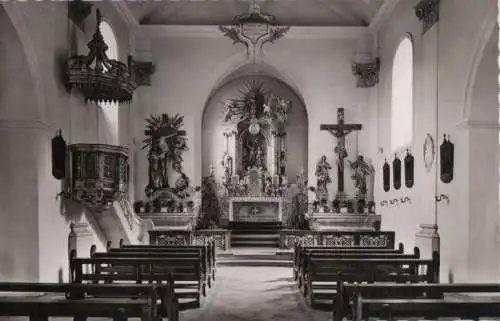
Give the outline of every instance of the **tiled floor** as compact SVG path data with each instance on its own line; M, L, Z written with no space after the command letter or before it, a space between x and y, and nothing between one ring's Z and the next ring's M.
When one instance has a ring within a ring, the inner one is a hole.
M324 321L332 319L332 313L310 309L297 289L296 285L292 279L292 269L283 267L218 267L215 284L209 289L207 297L200 309L181 312L180 320L191 321L267 321Z

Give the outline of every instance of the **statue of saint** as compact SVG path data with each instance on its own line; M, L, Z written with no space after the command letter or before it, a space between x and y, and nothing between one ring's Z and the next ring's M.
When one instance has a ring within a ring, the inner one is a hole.
M168 185L168 177L165 177L164 172L164 154L156 139L153 139L152 143L151 148L148 154L149 167L148 168L149 188L153 190L153 191L161 189Z
M208 170L209 177L214 177L215 175L215 168L213 164L210 164Z
M365 198L367 193L367 177L373 174L373 170L369 164L364 161L364 157L362 155L358 155L356 161L352 162L348 161L353 171L353 175L351 176L355 182L355 187L357 191L358 197Z
M224 168L224 176L226 179L231 177L233 174L233 170L232 157L226 152L225 152L221 163Z
M299 192L303 193L306 191L307 187L307 182L305 179L304 171L302 168L297 175L296 180L297 187L299 191Z
M257 148L256 155L255 164L257 168L261 168L264 167L264 153L261 147L259 145Z
M327 184L331 182L331 178L329 174L329 170L332 169L331 165L327 162L327 158L324 154L318 163L317 162L315 174L317 178L317 188L319 193L328 193Z

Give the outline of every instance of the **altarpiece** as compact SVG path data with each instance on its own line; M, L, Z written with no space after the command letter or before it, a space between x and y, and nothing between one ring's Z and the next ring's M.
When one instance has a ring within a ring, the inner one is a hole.
M286 143L286 132L288 112L292 104L280 97L274 95L264 88L263 83L254 80L247 82L241 92L241 96L227 101L225 107L224 119L226 147L222 160L222 165L224 169L223 184L228 205L228 215L230 221L282 221L284 202L287 193L286 158L287 154Z

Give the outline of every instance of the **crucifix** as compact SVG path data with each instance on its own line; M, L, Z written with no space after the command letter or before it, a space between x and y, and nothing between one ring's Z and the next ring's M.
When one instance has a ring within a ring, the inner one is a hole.
M335 148L335 153L337 153L338 161L337 159L338 177L338 186L337 195L341 197L344 195L344 159L348 156L347 151L345 147L345 138L349 133L353 131L357 131L362 129L362 124L344 124L344 108L337 108L337 124L320 124L320 130L325 130L329 132L337 138L337 144Z

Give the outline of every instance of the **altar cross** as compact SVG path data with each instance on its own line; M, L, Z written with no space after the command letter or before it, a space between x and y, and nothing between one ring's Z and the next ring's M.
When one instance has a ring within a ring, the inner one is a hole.
M325 130L329 132L337 138L337 146L335 147L335 151L338 156L337 166L338 170L338 187L337 194L344 194L344 160L348 155L345 146L345 136L346 136L353 131L357 131L362 129L362 124L344 124L344 108L340 107L341 108L337 108L337 124L320 124L320 130Z

